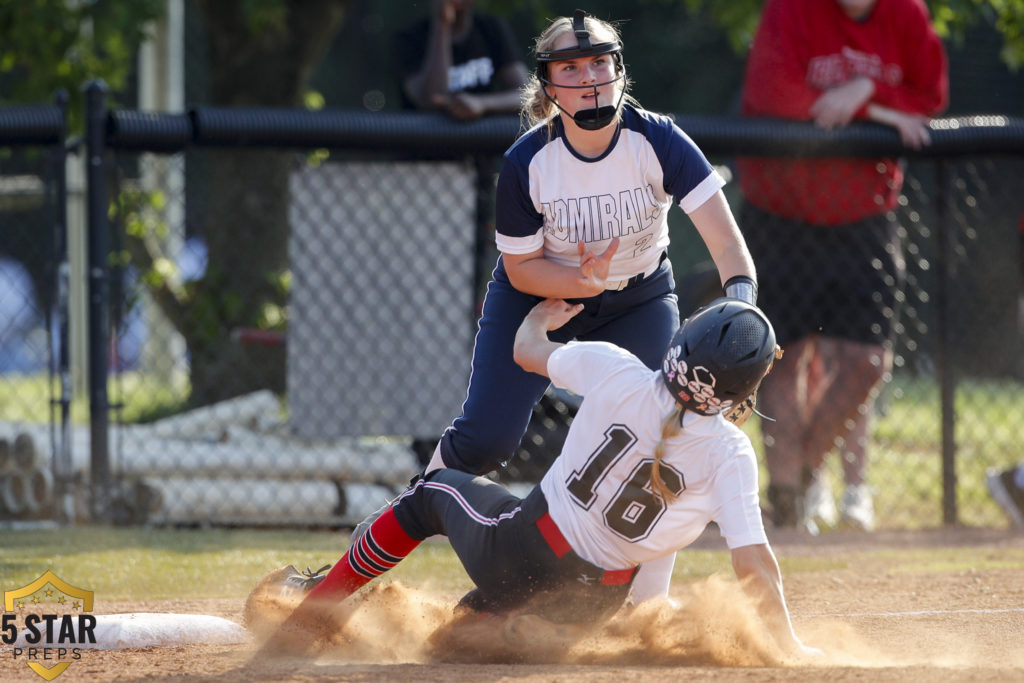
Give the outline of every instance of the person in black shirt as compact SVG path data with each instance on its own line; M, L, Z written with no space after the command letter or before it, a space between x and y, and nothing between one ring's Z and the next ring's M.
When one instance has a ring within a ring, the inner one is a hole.
M526 84L528 73L519 48L509 26L501 17L473 12L473 0L435 0L430 15L401 31L397 36L396 51L402 78L403 106L408 109L432 109L445 111L458 120L472 120L491 113L517 113L520 108L520 90Z

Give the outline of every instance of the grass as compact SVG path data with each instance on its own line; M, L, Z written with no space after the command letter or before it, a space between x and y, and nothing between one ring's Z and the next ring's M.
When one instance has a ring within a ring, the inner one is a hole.
M0 589L13 590L29 583L49 569L71 585L93 591L98 599L114 601L218 598L243 599L265 573L283 564L315 568L339 558L348 542L346 533L316 531L236 530L216 529L188 530L85 527L68 530L26 531L0 530L0 544L5 550L0 563ZM819 553L784 555L780 559L784 575L831 572L862 566L873 559L891 568L886 571L917 574L991 570L1024 571L1024 548L1002 548L996 553L980 553L975 546L885 549L852 551L835 548L826 555ZM448 543L439 540L426 542L387 575L408 585L455 593L469 590L472 585ZM694 582L716 573L732 576L730 556L727 550L683 550L677 557L674 582Z
M122 412L121 419L128 423L146 421L181 411L188 395L184 382L169 383L156 376L133 372L125 372L108 383L108 400L113 404L120 404ZM51 398L60 399L59 385L55 385L51 391L47 374L26 375L10 374L0 376L0 413L5 421L22 422L49 422ZM75 397L71 404L71 416L73 423L84 424L89 422L89 403L86 397Z
M107 600L172 599L179 598L238 598L246 596L254 584L271 569L287 564L315 569L340 558L348 542L346 533L214 529L210 530L77 527L72 530L0 531L0 546L5 549L0 565L0 586L7 591L27 584L49 569L70 584L90 590ZM444 590L468 590L472 585L448 544L430 542L426 543L392 573L395 578L422 585L424 576L432 577L433 583Z
M940 526L943 522L941 422L939 389L935 379L899 376L887 387L879 403L880 413L874 427L869 480L875 491L879 527L912 529ZM985 488L985 470L1006 467L1024 459L1024 428L1019 418L1024 415L1024 385L1020 381L966 379L958 384L956 396L957 498L959 521L970 526L1002 526L1007 522ZM176 412L187 398L185 388L173 389L155 377L125 372L110 388L111 401L123 401L122 419L129 424ZM0 376L0 413L6 420L45 421L49 420L49 394L47 376ZM842 475L838 458L830 457L828 478L836 492L842 493ZM73 420L81 423L87 421L88 405L80 399L72 405ZM759 427L755 418L745 427L761 454ZM762 458L761 486L767 486L768 478Z

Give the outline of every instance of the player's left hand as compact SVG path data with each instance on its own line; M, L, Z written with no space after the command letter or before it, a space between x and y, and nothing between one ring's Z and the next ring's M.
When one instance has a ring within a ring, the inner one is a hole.
M583 304L571 304L561 299L548 298L536 305L527 315L524 321L534 322L548 332L559 328L566 324L569 320L583 310Z

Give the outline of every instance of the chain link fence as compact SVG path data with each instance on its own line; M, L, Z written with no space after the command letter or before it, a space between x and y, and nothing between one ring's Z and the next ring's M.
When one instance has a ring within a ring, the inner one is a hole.
M77 516L101 514L124 523L347 526L355 523L396 492L417 472L463 400L483 284L495 259L491 210L495 168L517 125L508 120L460 128L428 115L403 114L369 129L300 118L295 129L261 118L218 129L216 142L203 141L202 117L172 117L156 122L153 143L123 120L107 121L109 149L104 170L108 195L110 372L108 394L110 486L107 507L89 507L96 487L79 487ZM876 403L869 474L880 528L930 527L950 522L999 527L1006 523L985 492L984 471L1019 461L1024 399L1016 224L1024 208L1022 157L987 151L967 156L952 137L953 153L911 159L896 218L905 239L907 273L892 376ZM573 398L550 391L538 408L518 451L497 478L512 484L536 482L559 450L575 409ZM720 290L703 245L683 213L672 210L672 252L683 315ZM721 121L722 131L680 121L724 172L739 151L797 149L776 127L753 131ZM70 439L75 471L88 472L95 447L83 425L75 425ZM50 428L45 406L30 415L40 436ZM0 380L11 402L23 390L8 372ZM828 479L837 486L842 476L838 458L828 459ZM744 203L734 181L727 191L738 216ZM762 453L760 427L755 419L746 427Z
M866 228L837 238L830 234L809 244L781 228L772 216L754 255L770 260L788 254L798 258L793 278L777 272L778 283L765 283L761 297L779 329L807 329L788 309L851 311L848 299L855 290L872 295L875 309L870 324L882 329L890 323L894 333L883 342L860 339L892 353L892 369L876 400L860 407L870 414L866 468L880 526L909 528L943 519L973 525L1001 524L1004 518L988 496L984 479L988 468L1002 469L1021 460L1019 418L1024 410L1021 321L1017 309L1021 284L1018 221L1024 209L1021 159L990 156L911 161L907 166L904 187L892 219L899 245L890 243L905 268L900 272L863 256L870 243ZM824 486L839 499L846 482L843 459L853 460L851 449L840 438L825 462ZM836 181L821 197L841 201L857 189ZM854 288L830 274L832 267L851 279L850 263L857 264L864 281ZM763 223L767 213L743 207L738 212L752 223ZM881 281L899 284L895 300L887 301ZM789 439L788 426L777 423L770 433ZM953 494L943 498L944 486L952 486ZM789 353L799 353L804 347L792 346ZM774 275L762 272L762 282ZM842 321L825 322L842 328ZM823 372L836 373L834 365Z
M65 94L60 94L55 105L24 106L0 109L0 416L0 520L53 516L61 492L71 485L55 429L68 414L70 398L66 362L67 320L65 316L68 279L64 207L66 199L64 138Z

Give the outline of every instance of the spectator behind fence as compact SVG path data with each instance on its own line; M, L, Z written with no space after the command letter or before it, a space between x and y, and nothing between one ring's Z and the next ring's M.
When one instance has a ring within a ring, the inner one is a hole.
M434 0L430 16L419 21L401 31L397 37L396 51L401 71L403 100L407 109L442 109L458 120L472 120L491 113L517 113L520 108L521 89L526 85L528 73L516 40L506 21L501 17L475 12L473 0Z
M740 182L746 201L739 221L761 276L760 302L776 329L785 354L761 392L761 411L776 420L761 422L770 483L767 491L773 524L817 533L818 523L843 523L866 531L874 528L874 502L866 480L868 435L876 395L891 372L894 330L898 319L904 268L900 231L893 214L904 178L900 162L895 158L795 160L748 158L739 160ZM915 149L930 143L928 120L945 108L948 96L947 59L923 0L767 0L748 60L742 99L743 114L809 121L824 129L840 128L857 119L895 127L904 145ZM838 512L822 475L824 458L839 445L846 487Z

